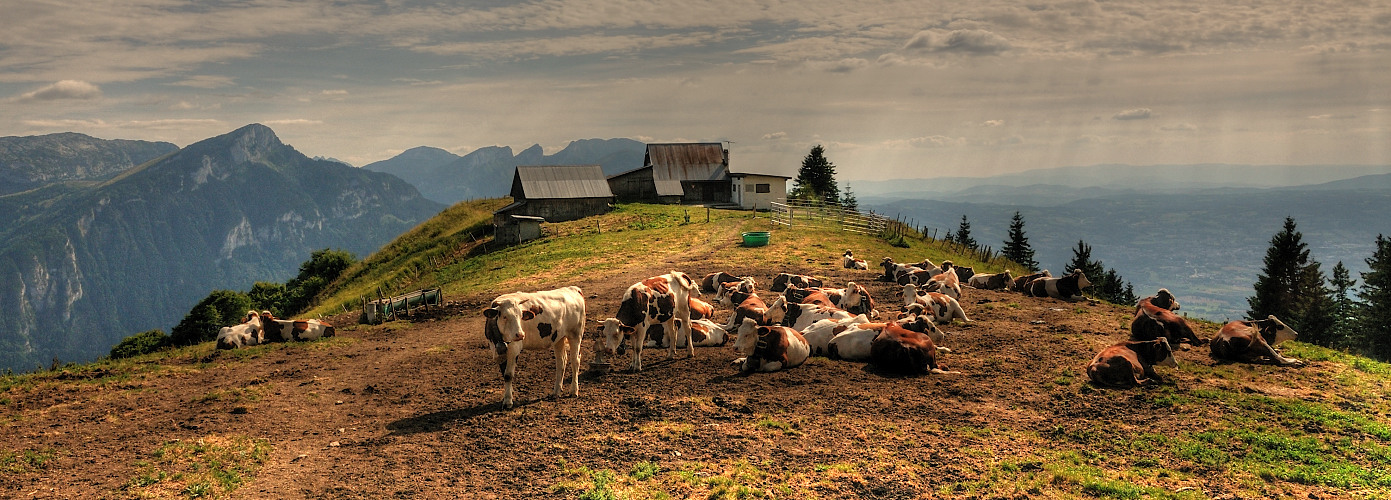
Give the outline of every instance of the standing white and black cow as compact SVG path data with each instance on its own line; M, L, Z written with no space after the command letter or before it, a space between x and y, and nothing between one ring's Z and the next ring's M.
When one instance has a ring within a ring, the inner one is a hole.
M649 327L659 324L663 326L664 342L672 359L676 356L676 345L684 345L690 357L694 357L694 344L691 340L691 295L699 296L699 286L684 273L673 271L667 274L646 279L631 286L625 292L613 321L605 320L603 330L605 354L615 354L626 336L624 327L632 329L633 360L629 367L634 371L641 371L642 364L641 356Z
M566 374L570 372L570 395L578 395L578 376L580 369L580 348L584 331L586 303L579 287L571 286L547 291L510 293L499 296L483 312L485 337L491 342L504 383L503 408L513 407L513 384L518 356L523 349L551 348L556 355L556 369L553 395L560 398Z

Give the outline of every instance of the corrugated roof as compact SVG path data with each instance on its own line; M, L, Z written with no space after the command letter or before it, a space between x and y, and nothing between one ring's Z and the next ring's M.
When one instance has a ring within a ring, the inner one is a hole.
M562 198L596 198L613 196L600 165L562 165L558 166L516 166L512 196L517 199L519 194L525 199Z
M725 154L722 143L674 143L672 144L648 144L645 164L653 167L653 175L658 184L658 190L660 195L662 181L677 181L677 190L675 194L680 194L679 181L717 181L726 180L727 170Z

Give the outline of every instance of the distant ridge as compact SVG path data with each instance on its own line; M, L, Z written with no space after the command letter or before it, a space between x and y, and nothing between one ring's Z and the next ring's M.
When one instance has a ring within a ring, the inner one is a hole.
M105 140L77 133L68 132L36 136L19 136L0 137L0 195L28 190L58 182L96 180L104 179L178 149L173 143L126 140Z
M441 149L423 146L410 149L390 159L364 165L364 169L388 173L400 177L418 188L425 197L446 204L467 200L505 196L509 193L513 169L519 165L560 165L573 164L600 165L607 176L640 167L646 150L644 143L628 139L589 139L572 141L566 148L552 155L545 155L540 145L533 145L514 155L512 149L506 146L492 146L477 149L464 156L458 156Z
M51 360L82 361L101 355L124 336L155 328L168 330L199 300L217 288L248 289L255 280L281 282L293 276L298 267L316 249L337 247L362 257L444 208L422 197L415 188L393 176L354 168L334 161L313 160L281 142L271 128L254 124L196 143L95 185L59 187L1 198L0 259L0 355L0 368L27 370Z

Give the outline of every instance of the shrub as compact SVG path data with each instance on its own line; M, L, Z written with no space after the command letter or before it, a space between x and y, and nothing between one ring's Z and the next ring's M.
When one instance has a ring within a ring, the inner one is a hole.
M155 329L129 336L125 338L111 349L109 357L113 359L127 358L154 352L170 345L170 338L161 329Z

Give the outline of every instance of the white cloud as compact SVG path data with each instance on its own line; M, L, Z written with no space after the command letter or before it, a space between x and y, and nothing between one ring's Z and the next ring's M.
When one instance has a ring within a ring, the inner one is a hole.
M988 120L981 123L981 126L986 127L999 127L1004 125L1005 121L1003 120Z
M780 131L778 132L764 134L761 139L766 141L769 140L783 140L787 138L787 133Z
M216 75L194 75L175 82L168 85L191 87L195 88L210 89L225 87L233 85L235 81L233 77Z
M1172 125L1160 126L1158 130L1169 132L1194 132L1198 130L1198 127L1189 123L1181 123Z
M931 30L918 32L904 45L903 49L911 51L961 53L980 55L992 55L1004 52L1012 48L1009 40L990 31L977 29L968 29L945 32L937 30Z
M330 96L336 96L347 95L350 93L346 90L340 89L333 89L329 90L324 90L320 92L321 95Z
M967 139L960 137L955 138L941 135L934 135L932 136L920 137L901 140L894 140L884 141L883 145L890 148L922 148L931 149L942 148L967 145Z
M16 100L20 102L52 101L61 100L90 100L102 97L102 91L98 86L84 81L76 80L63 80L20 95Z
M1136 108L1122 111L1117 113L1112 116L1112 120L1119 120L1123 121L1130 120L1142 120L1151 118L1152 114L1152 110L1149 108Z

